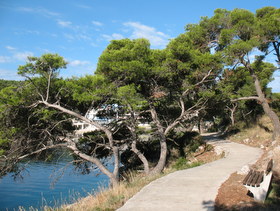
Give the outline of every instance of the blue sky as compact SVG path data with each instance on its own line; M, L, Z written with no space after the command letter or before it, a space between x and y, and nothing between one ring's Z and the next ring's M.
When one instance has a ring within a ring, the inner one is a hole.
M131 38L131 39L143 37L150 40L152 48L157 48L161 49L165 47L169 40L184 32L184 25L191 23L197 23L202 16L213 16L213 11L217 8L224 8L230 10L237 8L243 8L255 12L255 10L265 6L272 6L280 8L280 0L236 0L232 1L222 0L131 0L37 0L0 0L0 78L10 80L18 80L22 79L17 75L17 67L24 64L27 56L40 56L45 53L57 53L64 57L69 63L68 68L60 73L65 77L78 76L82 76L86 74L93 74L97 64L98 58L106 47L110 40L114 39ZM279 71L273 76L277 79L270 84L275 92L280 92L280 74Z

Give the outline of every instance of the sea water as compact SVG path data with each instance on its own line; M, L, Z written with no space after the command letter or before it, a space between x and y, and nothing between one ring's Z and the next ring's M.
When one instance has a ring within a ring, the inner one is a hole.
M98 191L100 187L107 187L109 182L108 177L102 174L98 175L93 172L86 174L81 174L74 169L77 167L71 164L71 160L69 157L58 162L48 162L38 161L21 164L21 167L26 166L25 170L19 175L17 177L12 173L6 175L0 179L0 210L17 210L19 206L23 207L27 209L32 206L34 208L41 209L45 206L58 207L64 204L75 202L78 198L84 197L94 192Z

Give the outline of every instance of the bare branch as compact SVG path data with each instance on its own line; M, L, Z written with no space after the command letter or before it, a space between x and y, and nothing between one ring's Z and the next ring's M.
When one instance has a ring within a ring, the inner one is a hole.
M54 129L56 129L54 128L63 122L66 122L72 120L68 118L69 119L62 120L56 123L50 130L51 131Z
M67 138L64 138L64 140L72 144L68 144L67 147L68 148L72 150L74 154L75 154L81 158L85 160L89 161L95 164L101 171L102 172L110 178L112 179L113 178L113 174L104 166L100 160L95 157L90 156L80 151L77 147L75 143L71 140Z
M51 67L49 67L50 71L48 79L47 89L46 93L46 97L45 101L48 101L50 88L51 83L52 71L53 71Z
M44 100L44 98L42 94L40 92L38 88L32 79L33 78L28 77L30 76L24 75L24 77L26 77L32 84L35 88L37 92L37 94L42 98L40 99Z
M244 100L255 100L262 101L261 98L260 98L256 96L251 96L247 97L241 97L236 99L232 99L231 102L234 102Z
M47 107L54 108L65 113L77 118L87 123L92 125L106 133L107 136L110 144L110 147L113 148L114 146L112 132L107 128L103 126L97 122L90 120L82 115L72 111L59 105L50 103L45 101L40 101L38 102L47 106Z
M40 153L46 150L55 148L60 147L67 147L67 144L55 144L57 145L46 146L42 148L27 154L21 156L16 159L21 160L29 156Z

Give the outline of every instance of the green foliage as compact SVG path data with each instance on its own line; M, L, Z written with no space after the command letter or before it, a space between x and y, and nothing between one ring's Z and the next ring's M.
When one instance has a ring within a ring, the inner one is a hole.
M7 80L0 79L0 90L1 90L4 88L13 86L11 87L19 87L23 82L21 81Z
M273 180L271 186L271 190L269 192L267 199L265 201L265 206L271 208L273 210L278 208L279 207L280 199L280 183L279 178L277 178ZM272 207L269 207L270 206Z
M203 145L204 143L200 135L196 132L174 132L174 131L169 134L168 139L168 148L171 150L176 150L181 157L187 156L186 155L187 153L191 153L196 151L197 150L199 146Z
M172 165L172 169L173 168L176 170L182 170L190 168L192 168L202 165L202 163L200 162L188 163L187 159L185 157L181 157L174 163L176 164Z
M227 64L230 65L235 64L233 63L239 62L239 59L245 59L249 60L248 55L249 54L253 51L255 47L259 45L259 42L255 39L252 39L248 40L234 40L231 45L228 46L225 50L225 52L227 56Z
M16 128L7 128L1 127L0 134L0 156L4 155L7 150L9 150L10 145L10 141L15 134L16 134L17 130Z
M129 84L131 85L122 86L117 89L117 93L116 95L121 105L126 105L131 109L135 111L139 110L140 109L144 106L145 106L147 102L146 101L138 92L137 94L137 89L134 84Z
M262 8L257 10L256 13L257 22L258 26L257 31L258 29L258 35L259 35L262 42L262 43L259 47L259 49L265 52L268 52L268 48L273 45L273 41L277 41L279 44L279 31L280 25L279 21L280 15L280 9L279 9L272 7L264 7ZM271 41L269 42L266 41Z
M75 101L79 104L87 104L89 108L93 102L100 103L100 101L104 100L104 98L111 95L112 87L102 75L86 75L86 76L78 78L74 78L66 80L64 85L65 87L63 92L61 93L63 94Z
M254 14L247 10L241 9L234 9L230 14L230 22L232 26L241 40L246 41L246 40L250 40L253 35L254 31L255 23L255 19Z
M273 93L271 97L272 103L271 101L271 105L274 110L278 115L280 118L280 93Z
M60 56L57 54L53 54L47 53L49 54L45 54L40 57L28 57L28 61L27 65L19 66L18 70L18 74L24 76L32 75L32 76L36 75L40 75L44 77L46 77L51 73L57 73L60 69L65 68L67 63L64 59L64 58Z
M18 92L19 89L17 87L9 86L11 87L2 88L4 89L0 90L0 106L8 105L12 106L21 105L19 104L23 103L23 96L21 96Z
M149 76L150 64L151 60L150 56L151 54L149 41L144 39L128 40L130 39L125 39L121 40L113 40L102 54L99 59L96 74L103 74L111 81L116 81L128 83L133 83L137 84L143 82L142 80ZM121 84L125 85L124 83Z

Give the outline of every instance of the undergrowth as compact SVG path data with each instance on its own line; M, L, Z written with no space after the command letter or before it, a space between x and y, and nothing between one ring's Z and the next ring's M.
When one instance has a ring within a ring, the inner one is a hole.
M198 161L192 163L188 163L187 159L184 157L180 157L172 166L173 169L177 170L181 170L189 168L191 168L199 166L203 164L202 162Z

